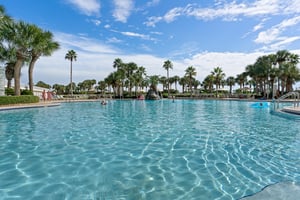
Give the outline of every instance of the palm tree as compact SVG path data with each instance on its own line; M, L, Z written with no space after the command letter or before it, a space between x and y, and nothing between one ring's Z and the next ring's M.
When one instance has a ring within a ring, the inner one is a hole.
M118 86L118 92L117 96L121 97L122 96L123 96L124 83L126 78L125 63L123 63L122 59L118 58L116 58L113 63L113 68L116 68L118 73L118 79L119 77L121 81L121 85Z
M137 64L133 62L131 62L129 63L124 65L125 73L128 84L128 90L130 97L132 94L132 89L133 85L131 84L135 81L132 79L134 79L133 75L134 73L138 68Z
M52 87L56 92L56 94L64 94L65 90L65 86L63 85L58 84L54 84Z
M225 77L225 73L223 71L220 67L216 67L216 69L215 67L211 73L214 77L214 79L216 86L216 94L218 98L218 91L220 87L221 83L221 82L224 78Z
M11 17L7 15L5 10L4 6L0 5L0 21L11 20Z
M170 96L170 85L169 74L169 70L172 69L173 69L173 65L171 61L169 60L168 60L164 62L163 67L163 68L167 70L167 82L168 92L168 96Z
M196 70L193 66L189 66L185 71L186 72L185 75L186 76L188 77L189 83L190 94L192 97L192 91L193 93L192 89L192 85L194 76L196 76L197 72L196 74Z
M245 82L247 82L247 73L243 72L245 73L238 74L236 77L236 82L240 85L240 89L241 91L244 87Z
M146 69L142 66L140 66L140 68L139 66L135 72L135 75L134 75L137 88L136 87L137 91L139 87L140 91L142 87L142 84L146 75Z
M104 96L106 87L107 87L107 83L104 81L99 81L98 83L98 87L97 87L101 92L102 96Z
M15 66L14 67L14 83L15 95L18 96L21 94L20 91L20 82L21 68L25 60L29 58L29 53L31 50L35 32L36 32L37 27L34 25L29 24L22 21L17 22L13 22L8 20L1 22L0 29L1 34L0 37L0 41L4 43L9 47L11 51L15 52L16 62Z
M230 94L232 94L232 88L235 83L235 78L233 76L229 76L226 80L226 84L230 87Z
M73 90L72 77L72 65L73 61L76 61L77 59L77 55L75 51L73 50L69 50L65 56L65 59L70 60L70 93L72 98L73 94Z
M221 82L224 78L225 77L225 73L223 71L220 67L216 67L216 69L215 67L211 73L214 77L214 79L216 86L216 90L217 92L221 84Z
M159 82L160 78L158 75L155 75L147 77L149 78L149 80L150 88L154 90L155 91L157 91L157 86Z
M159 81L162 85L163 87L162 88L164 92L165 88L167 88L168 81L167 77L163 76L162 75L159 79Z
M277 88L282 94L283 90L280 91L280 86L281 84L283 89L284 82L283 81L284 77L283 73L284 69L282 68L284 68L283 64L285 64L289 59L291 53L286 50L281 50L276 52L276 62L278 65L278 83Z
M5 13L5 9L1 4L0 7L0 26L4 25L7 21L12 21L12 19ZM7 54L8 50L4 43L0 42L0 61L9 61L9 62L12 60L8 59L7 58ZM0 35L0 40L2 40L1 37Z
M209 90L212 94L213 90L213 85L215 81L214 80L214 76L211 74L207 76L206 77L203 82L203 86L205 90Z
M31 51L31 59L28 70L29 80L29 85L30 91L33 91L33 72L34 66L36 62L39 58L41 56L50 56L53 52L59 48L59 44L57 42L53 41L53 35L51 32L47 31L43 32L42 30L37 28L36 31L37 31L34 38L33 43L33 47Z
M177 83L179 82L180 78L180 77L176 75L172 77L173 80L175 84L175 89L177 92Z
M186 93L185 92L186 85L188 85L189 81L187 76L183 76L185 77L180 78L178 82L179 82L179 83L182 87L182 93Z
M15 62L8 62L10 63L6 63L5 71L5 75L7 80L7 88L11 88L11 81L14 77L14 70Z

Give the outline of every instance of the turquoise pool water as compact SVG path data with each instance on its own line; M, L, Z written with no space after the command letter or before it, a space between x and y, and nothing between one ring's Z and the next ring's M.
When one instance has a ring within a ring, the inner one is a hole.
M181 100L141 101L127 100L123 101L111 100L105 107L98 102L67 103L54 107L4 111L0 112L0 199L118 199L148 199L152 200L195 199L237 199L258 192L268 185L280 182L291 182L300 183L300 121L270 114L270 108L251 108L251 102L227 101Z

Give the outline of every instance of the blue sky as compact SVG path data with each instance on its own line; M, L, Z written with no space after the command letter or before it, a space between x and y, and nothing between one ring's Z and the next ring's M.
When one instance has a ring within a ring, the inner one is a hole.
M300 0L238 0L234 1L220 0L71 0L1 0L0 4L4 6L7 14L14 18L38 25L42 29L51 31L54 35L56 40L61 44L61 48L50 57L42 57L36 64L34 75L34 82L41 80L51 85L55 83L69 84L69 61L64 59L68 50L72 49L77 52L78 58L73 67L73 80L77 83L87 79L103 80L109 73L115 70L112 66L115 59L120 58L125 62L134 62L138 65L145 67L148 75L161 75L166 76L166 72L162 67L165 60L171 60L174 68L170 72L170 76L178 75L183 76L187 67L194 66L197 72L197 79L201 81L216 67L221 67L227 76L235 76L243 71L248 64L254 63L257 57L265 54L274 53L279 50L285 49L300 55ZM22 83L27 84L27 68L25 65L22 70Z

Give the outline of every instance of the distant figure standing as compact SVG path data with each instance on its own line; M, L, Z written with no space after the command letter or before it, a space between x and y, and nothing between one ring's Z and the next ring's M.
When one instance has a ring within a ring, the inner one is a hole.
M175 96L172 96L172 102L174 102L175 98Z
M46 91L44 90L43 89L42 96L43 101L47 100L46 99Z
M52 98L52 94L49 90L47 93L47 100L51 100Z

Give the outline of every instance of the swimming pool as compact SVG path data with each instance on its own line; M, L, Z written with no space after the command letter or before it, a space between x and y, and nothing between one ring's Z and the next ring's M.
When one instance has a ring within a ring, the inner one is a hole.
M300 130L299 121L270 114L269 108L251 108L251 102L202 100L163 100L157 101L113 100L104 106L99 102L65 103L57 107L52 107L5 111L0 112L0 198L31 199L168 199L236 199L253 194L270 184L287 181L300 183Z

